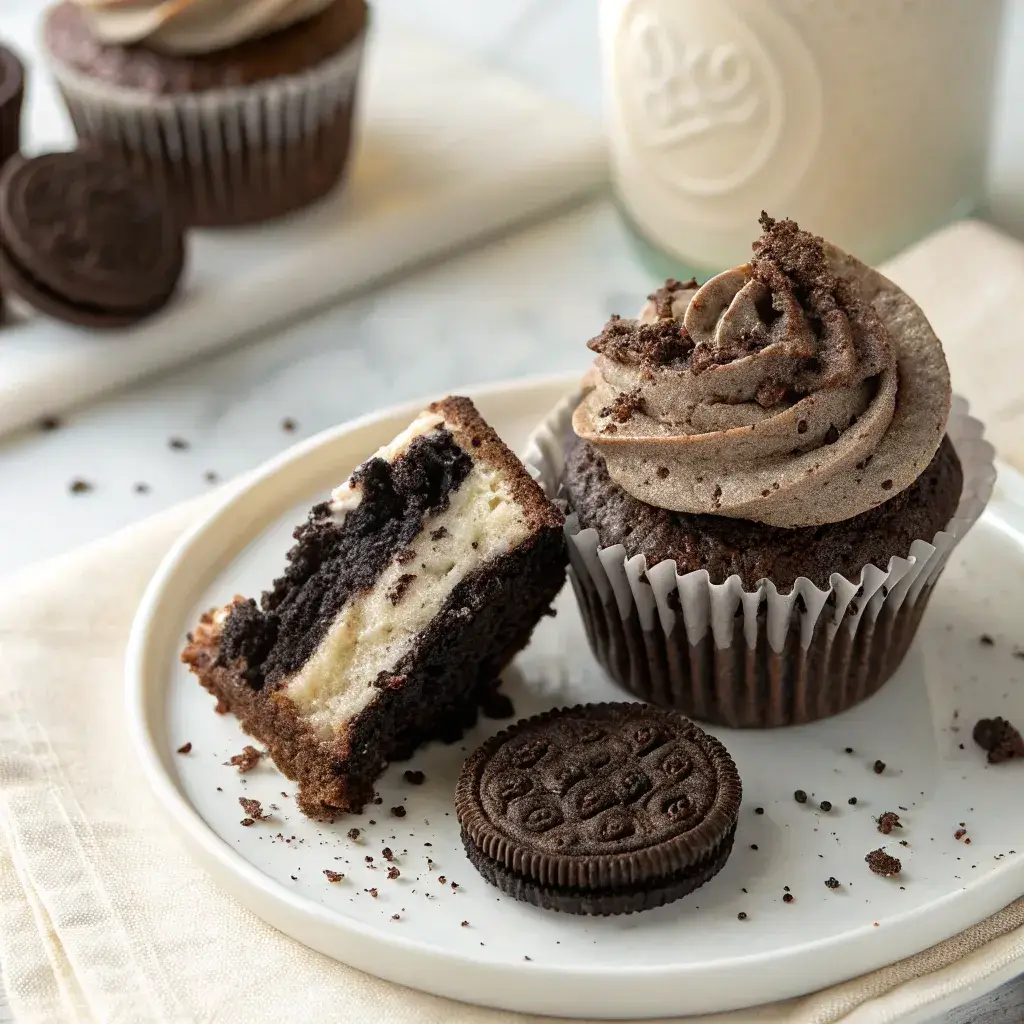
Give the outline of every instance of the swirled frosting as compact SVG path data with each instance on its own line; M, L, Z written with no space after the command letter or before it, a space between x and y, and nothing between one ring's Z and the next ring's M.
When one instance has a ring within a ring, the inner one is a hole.
M74 0L86 13L93 31L104 43L124 45L140 43L168 53L183 54L200 54L221 50L257 37L264 36L314 16L329 6L335 0Z
M667 509L735 517L791 528L843 521L875 507L911 485L930 462L944 435L950 402L950 380L941 345L920 308L892 282L849 255L789 222L762 216L763 235L754 245L752 262L720 274L703 285L671 281L652 295L637 320L613 317L589 346L598 354L572 422L576 433L601 449L612 479L639 500Z

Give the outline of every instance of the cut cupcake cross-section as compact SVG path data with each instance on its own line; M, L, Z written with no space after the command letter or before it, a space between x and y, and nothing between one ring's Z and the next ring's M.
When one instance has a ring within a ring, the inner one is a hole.
M296 531L284 574L257 601L243 598L203 616L181 656L224 710L236 714L245 730L266 744L278 768L299 783L298 804L307 815L327 819L361 808L373 795L373 784L390 761L404 759L423 741L456 739L495 698L501 671L523 647L565 580L563 517L466 398L449 398L428 407L406 430L361 466Z

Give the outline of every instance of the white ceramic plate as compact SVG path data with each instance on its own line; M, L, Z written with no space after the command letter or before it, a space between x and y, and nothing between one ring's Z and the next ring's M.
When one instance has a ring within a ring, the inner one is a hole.
M174 548L153 581L136 619L127 664L129 718L146 774L177 830L213 875L257 914L294 938L369 973L455 999L528 1012L605 1018L679 1015L742 1007L812 991L917 952L1001 908L1024 891L1024 763L989 767L970 735L977 717L999 715L1024 722L1024 641L1024 480L1004 470L989 512L955 553L903 668L875 698L840 717L811 726L769 732L717 732L737 761L746 788L735 851L722 873L690 898L653 912L621 918L587 919L547 913L505 898L476 875L463 853L450 799L463 756L501 723L485 721L459 746L430 746L411 763L426 772L426 785L410 786L397 765L380 781L381 805L331 826L307 821L294 808L293 787L267 762L243 777L223 763L247 742L233 718L213 714L213 702L177 661L187 631L203 609L226 602L234 593L256 594L279 573L292 531L312 504L408 422L420 404L361 420L309 440L268 465ZM565 592L509 675L506 686L521 716L576 701L622 697L592 661L570 592ZM475 393L482 412L511 445L521 448L533 426L575 382L564 378L494 387ZM896 881L871 875L863 856L881 845L900 857L905 869ZM271 820L244 829L238 796L273 804ZM887 809L900 812L906 828L886 838L872 819ZM402 876L388 880L381 847L390 846ZM344 882L329 883L323 870L344 872ZM806 806L793 801L798 788L812 795ZM188 757L174 753L187 740L194 745ZM823 882L832 875L843 884L833 892ZM888 765L880 776L871 769L877 758Z

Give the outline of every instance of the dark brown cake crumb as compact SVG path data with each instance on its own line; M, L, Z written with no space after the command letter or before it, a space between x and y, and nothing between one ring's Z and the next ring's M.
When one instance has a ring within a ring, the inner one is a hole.
M291 417L285 417L281 422L281 429L286 432L291 433L296 431L298 426L296 420Z
M880 775L884 772L886 768L886 764L881 760L877 760L874 762L873 769L874 773Z
M192 749L192 745L191 741L185 743L177 749L177 753L182 754L186 754L190 753Z
M93 490L94 485L88 481L81 478L74 478L69 485L69 491L73 494L80 494L87 493Z
M888 835L892 832L894 828L902 828L899 815L896 812L886 811L877 818L877 828L878 832Z
M345 878L344 874L330 869L324 869L323 873L329 882L334 883L340 882Z
M393 851L388 847L384 847L381 851L381 855L385 861L390 862L393 860Z
M239 802L246 814L248 816L256 820L266 820L268 816L263 813L261 802L259 800L243 797L239 797Z
M759 806L754 809L754 813L757 815L762 815L766 812L764 812L764 808Z
M395 805L390 810L391 814L396 817L401 818L405 817L407 812L406 808L402 805Z
M398 867L393 865L388 868L387 875L388 880L394 880L400 877L400 871Z
M840 882L833 876L826 879L824 883L826 887L832 890L838 889L840 886Z
M405 781L413 785L422 785L425 781L425 774L419 770L407 770L402 774Z
M831 801L825 800L820 803L819 807L822 811L827 813L831 811L832 806Z
M987 646L991 647L995 645L995 641L990 635L986 634L982 634L979 639L980 642L983 646Z
M1024 739L1016 727L1001 716L990 719L980 719L974 727L972 735L975 742L988 753L987 759L990 764L998 764L1014 758L1024 757Z
M858 802L858 798L856 797L852 797L848 799L848 804L852 806L856 805Z
M364 862L371 865L373 864L374 859L372 855L366 855L364 858Z
M261 751L251 745L247 745L243 748L242 752L231 757L224 765L236 767L240 774L247 773L256 767L263 755Z
M376 887L372 887L364 890L369 893L372 898L378 898L378 891Z
M431 532L430 536L431 540L437 542L447 537L449 532L445 526L441 526Z
M207 483L215 483L219 480L219 476L216 471L208 470L203 473L204 479Z
M748 915L744 912L739 912L737 915L737 919L741 921L746 920Z
M190 446L188 441L180 437L171 437L168 442L168 446L173 450L187 450Z
M443 885L446 883L446 878L444 875L440 875L438 878L439 883Z
M240 820L240 824L245 827L248 827L254 824L254 819L250 817L246 817Z
M802 790L796 790L794 793L794 798L797 803L802 804L806 804L808 798L806 792Z
M855 749L849 746L845 748L845 753L849 754L853 754Z
M137 482L133 487L133 491L138 494L146 494L150 492L150 485L144 482Z
M759 848L757 844L751 844L749 848L753 851L758 851Z
M962 839L966 834L967 831L966 828L960 828L954 833L953 838L958 841Z
M788 904L794 902L794 896L788 892L783 895L783 902Z
M400 914L396 913L390 916L392 921L396 921L400 920Z
M886 853L883 849L879 848L866 855L865 860L872 872L885 877L891 877L900 873L902 866L900 860Z
M356 842L359 838L361 833L359 828L352 828L347 833L347 837L351 840Z
M406 573L400 576L388 591L386 596L392 605L399 604L410 586L417 578L415 574Z
M654 367L676 363L680 364L693 350L694 344L685 328L673 319L664 319L649 324L613 317L607 323L600 334L587 343L591 350L604 355L615 362Z
M465 920L461 921L461 927L469 927L469 922L468 920Z
M610 405L601 409L599 415L603 418L609 418L618 423L625 423L629 421L635 412L643 411L644 400L641 389L637 387L627 392L620 392Z

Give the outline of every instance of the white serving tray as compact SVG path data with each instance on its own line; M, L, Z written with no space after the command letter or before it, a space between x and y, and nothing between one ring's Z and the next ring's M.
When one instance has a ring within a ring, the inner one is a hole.
M144 771L176 832L221 884L261 917L300 941L369 973L436 994L517 1011L590 1018L659 1017L734 1009L811 992L917 952L998 910L1024 892L1023 764L989 767L970 737L975 719L997 715L1024 722L1024 663L1013 651L1024 645L1024 479L1003 469L991 507L952 557L905 664L877 696L841 716L808 726L775 731L714 730L733 753L745 786L735 849L722 873L690 897L659 910L626 917L593 920L550 913L515 902L488 886L465 859L452 806L452 791L465 753L503 725L485 720L460 745L427 747L411 763L428 777L420 788L402 782L403 764L389 769L378 787L384 803L328 826L306 820L280 792L294 789L266 762L244 778L221 764L247 742L233 717L215 715L211 699L177 660L187 631L204 609L224 603L237 593L256 594L280 572L292 531L312 504L411 419L420 403L347 424L311 439L275 460L174 547L154 579L138 613L127 658L128 715ZM520 716L579 701L623 698L591 658L571 592L567 590L508 675L506 685ZM563 378L477 391L478 407L507 441L521 451L531 429L577 381ZM899 880L872 876L863 856L883 845L905 864ZM278 805L269 823L241 828L240 794ZM396 852L402 878L391 882L363 862L387 844ZM877 834L874 817L897 809L906 827L888 837ZM324 867L346 873L344 883L327 883ZM281 829L305 842L268 842ZM364 830L358 844L346 838L353 824ZM387 811L401 802L409 812L400 820ZM173 753L186 740L194 744L189 757ZM804 806L792 799L797 788L812 796ZM964 821L971 845L953 837ZM836 892L824 887L830 875L843 882ZM871 770L876 758L888 764L882 776ZM782 902L787 884L796 900Z
M600 188L607 176L600 128L583 116L525 86L439 46L389 30L370 34L358 144L349 187L294 217L247 229L191 232L188 268L181 294L164 313L125 332L95 332L65 325L15 306L22 319L0 329L0 434L158 370L175 365L297 318L315 308L427 258L447 252ZM59 99L36 57L37 0L0 0L0 36L33 59L24 146L28 152L70 147L73 136Z

